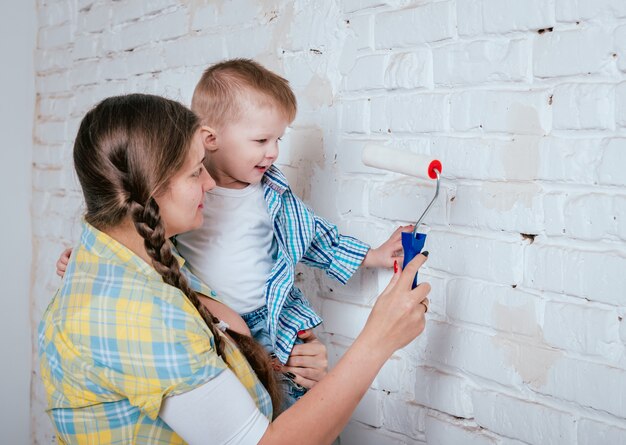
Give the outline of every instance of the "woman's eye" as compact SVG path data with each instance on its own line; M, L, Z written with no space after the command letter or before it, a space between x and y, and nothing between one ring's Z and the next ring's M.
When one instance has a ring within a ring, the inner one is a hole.
M194 177L199 177L201 175L202 169L203 168L199 168L199 169L195 171L192 175Z

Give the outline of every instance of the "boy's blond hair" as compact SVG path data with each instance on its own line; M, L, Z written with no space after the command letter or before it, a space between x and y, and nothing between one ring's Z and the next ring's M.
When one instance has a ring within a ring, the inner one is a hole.
M202 123L219 129L226 123L238 119L243 108L245 99L254 98L255 93L260 95L262 105L267 101L273 106L278 106L290 123L294 120L297 109L297 104L295 96L287 80L249 59L231 59L211 66L203 74L194 91L191 108L200 118Z

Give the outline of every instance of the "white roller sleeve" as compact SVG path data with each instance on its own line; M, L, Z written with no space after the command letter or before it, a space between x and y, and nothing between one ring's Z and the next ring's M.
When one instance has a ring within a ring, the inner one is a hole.
M362 160L365 165L421 178L428 179L436 179L435 168L440 174L442 171L442 166L440 161L431 157L412 153L384 146L372 144L368 144L363 148Z

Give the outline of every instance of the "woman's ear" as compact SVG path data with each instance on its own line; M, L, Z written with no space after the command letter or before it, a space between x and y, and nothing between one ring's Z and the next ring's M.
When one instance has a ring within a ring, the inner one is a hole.
M212 152L216 151L218 148L216 138L216 133L214 129L208 126L203 125L200 129L201 132L201 136L205 150Z

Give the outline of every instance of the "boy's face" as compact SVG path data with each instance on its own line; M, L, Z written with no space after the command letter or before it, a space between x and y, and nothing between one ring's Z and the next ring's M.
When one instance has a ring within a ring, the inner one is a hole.
M284 113L276 106L264 105L246 100L242 106L243 110L239 119L225 124L218 130L212 130L213 137L205 138L205 147L208 151L207 162L207 169L218 185L225 188L241 189L251 184L260 182L263 175L274 162L278 156L279 150L278 144L289 122Z

